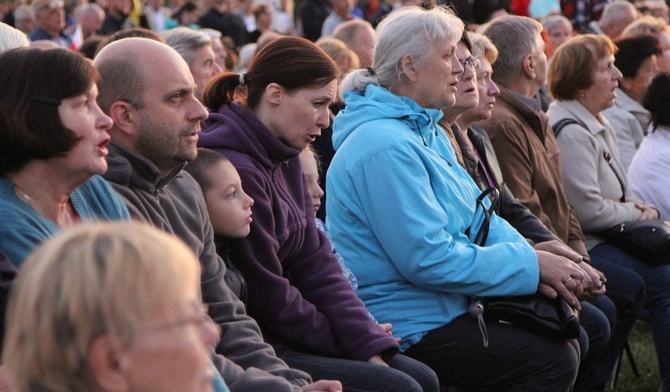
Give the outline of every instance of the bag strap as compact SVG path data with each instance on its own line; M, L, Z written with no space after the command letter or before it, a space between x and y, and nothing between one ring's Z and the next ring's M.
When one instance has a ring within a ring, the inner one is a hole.
M499 190L495 187L489 187L480 194L477 198L475 212L481 207L484 215L483 220L475 237L472 242L476 245L480 246L484 246L488 236L490 224L490 218L497 205L499 198ZM484 199L491 194L491 204L488 208L485 204ZM465 234L469 236L472 225L466 229Z
M589 128L582 122L571 118L563 118L552 125L552 129L556 138L558 138L558 136L564 127L575 124L579 125L586 130ZM612 157L610 152L605 152L603 157L610 167L614 173L618 180L622 189L622 197L620 198L620 202L625 202L626 188L623 180L616 170L612 164Z

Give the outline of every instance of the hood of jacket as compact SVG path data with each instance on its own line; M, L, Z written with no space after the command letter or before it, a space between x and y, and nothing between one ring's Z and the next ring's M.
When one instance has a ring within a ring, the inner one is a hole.
M212 112L204 123L197 146L215 150L220 152L224 150L234 151L251 156L264 166L269 168L299 155L300 150L285 144L268 129L252 112L234 102L223 106L216 112Z
M408 123L412 129L416 132L418 137L423 139L424 144L428 143L432 138L437 136L430 129L438 130L436 124L442 117L442 111L435 109L426 109L419 106L415 101L410 98L396 95L384 88L374 84L369 84L364 91L353 91L343 94L346 106L337 116L333 126L333 145L336 151L344 142L360 125L377 120L397 119Z

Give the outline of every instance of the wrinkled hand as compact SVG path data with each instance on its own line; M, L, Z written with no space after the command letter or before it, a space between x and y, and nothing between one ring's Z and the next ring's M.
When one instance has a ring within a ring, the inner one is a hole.
M635 207L643 212L639 220L644 220L657 219L661 216L660 215L659 211L655 208L649 205L642 203L637 203L636 202Z
M368 362L373 363L384 366L387 366L388 368L388 364L382 359L380 355L375 355L368 360Z
M300 388L304 392L342 392L343 388L339 381L331 380L320 380L311 384L305 385Z
M561 295L575 310L582 310L578 298L582 296L584 288L583 285L584 273L580 267L566 258L542 251L536 250L540 272L540 283L537 290L542 294L555 299L557 295Z
M581 255L573 250L568 246L558 240L553 240L534 244L536 250L548 252L557 255L562 256L576 263L581 263L583 259Z
M584 282L583 280L584 292L582 298L585 299L593 299L597 297L606 293L606 289L605 285L606 281L605 275L600 271L596 269L589 264L585 262L578 265L584 272Z
M379 325L385 333L391 337L393 337L392 331L393 327L391 323L381 323L383 324L379 324ZM401 339L396 337L394 337L394 339L396 342L400 342Z

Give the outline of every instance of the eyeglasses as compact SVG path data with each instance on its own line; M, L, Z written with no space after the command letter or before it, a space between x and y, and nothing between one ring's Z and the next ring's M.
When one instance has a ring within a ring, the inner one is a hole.
M193 305L194 311L192 315L167 323L162 324L151 328L151 332L155 332L170 329L183 327L190 324L194 325L202 330L206 326L215 324L208 314L208 308L207 304L195 303Z
M463 71L460 76L463 77L467 69L466 67L470 67L473 71L477 71L481 69L481 64L480 59L472 56L469 56L468 58L461 62L460 62L463 68Z

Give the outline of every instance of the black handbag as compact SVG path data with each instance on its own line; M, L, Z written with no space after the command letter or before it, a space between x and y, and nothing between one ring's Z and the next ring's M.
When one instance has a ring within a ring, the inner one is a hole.
M661 265L670 263L670 222L660 219L651 219L653 220L632 221L626 222L598 233L604 238L617 247L632 254L641 260L651 265Z
M632 221L622 223L597 233L612 244L651 265L657 265L670 264L670 222L659 219ZM624 180L612 165L612 155L607 151L603 156L619 181L623 194L619 201L625 202L626 188ZM557 122L552 127L556 137L566 125L577 124L586 129L586 125L573 119L566 118Z
M577 339L580 335L580 325L575 312L563 298L559 296L553 299L540 294L533 295L496 297L472 297L469 306L469 314L477 319L484 343L484 347L488 347L488 335L484 321L490 321L515 325L519 327L544 336L557 339ZM488 235L491 214L498 199L498 191L494 188L487 188L476 200L478 210L481 206L483 210L483 220L473 240L476 245L484 246ZM483 201L490 193L492 197L491 206L487 208ZM467 236L471 234L470 228L466 232Z

